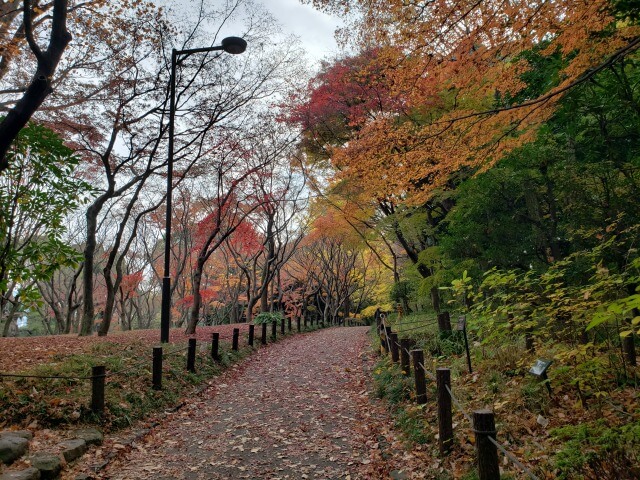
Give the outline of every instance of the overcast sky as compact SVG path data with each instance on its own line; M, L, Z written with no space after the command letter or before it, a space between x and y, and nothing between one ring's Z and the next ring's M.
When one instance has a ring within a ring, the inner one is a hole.
M302 5L299 0L262 0L263 4L283 26L284 33L291 33L299 37L311 60L316 61L334 56L338 51L334 36L335 29L340 26L340 21L336 18L317 11L308 5Z
M302 46L307 52L307 58L317 66L322 59L330 59L339 56L339 50L334 37L335 30L342 26L342 21L335 17L318 11L309 5L302 5L299 0L255 0L256 3L261 3L275 18L281 24L284 35L292 34L300 39ZM178 17L188 9L197 8L199 0L156 0L157 4L164 6L169 12L169 16L174 15ZM238 34L238 29L231 20L220 32L220 37ZM208 0L208 4L220 7L224 6L225 0ZM215 30L217 24L210 27Z

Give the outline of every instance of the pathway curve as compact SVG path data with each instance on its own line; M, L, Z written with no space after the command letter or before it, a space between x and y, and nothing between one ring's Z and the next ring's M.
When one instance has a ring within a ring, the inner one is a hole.
M248 360L215 380L215 384L158 427L130 452L116 460L100 476L114 480L137 479L341 479L371 478L370 444L373 435L371 413L363 406L370 401L366 385L367 375L364 371L368 346L367 328L358 327L327 329L305 335L292 336L257 352Z

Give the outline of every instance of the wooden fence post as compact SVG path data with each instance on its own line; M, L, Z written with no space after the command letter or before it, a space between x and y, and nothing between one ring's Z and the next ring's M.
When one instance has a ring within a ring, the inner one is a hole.
M300 333L301 331L301 321L300 317L296 317L296 322L297 332Z
M418 404L423 404L427 403L426 380L424 371L422 365L424 365L424 355L422 350L414 350L410 353L412 353L414 369L414 378L416 390L416 400Z
M266 345L267 343L267 323L262 323L261 332L261 343L262 345Z
M291 317L288 317L287 320L287 329L289 333L292 331L292 322Z
M450 452L453 442L452 411L452 402L451 397L447 389L450 385L450 369L446 368L440 368L436 369L437 388L438 418L439 428L439 445L440 453L444 455Z
M452 328L451 327L450 316L449 312L442 312L437 314L437 318L438 326L440 332L451 332Z
M237 351L239 347L239 328L234 328L232 334L232 349L233 351Z
M191 337L188 341L187 367L187 371L195 373L196 343L196 339Z
M398 337L396 333L391 333L389 338L391 349L392 360L394 363L398 363L399 361Z
M95 414L103 414L105 402L104 396L105 392L105 382L106 370L105 366L93 366L91 376L92 386L91 409Z
M275 341L277 337L277 321L273 321L271 325L272 326L271 331L271 336L273 341Z
M410 376L410 355L409 350L411 347L412 343L410 339L400 339L400 351L401 367L402 371L405 376Z
M250 327L249 328L248 345L252 347L253 347L254 343L255 325L252 324L248 326Z
M153 357L152 380L152 388L155 390L160 390L162 387L162 375L163 353L163 348L159 346L160 347L153 347Z
M308 325L308 323L306 315L303 318L303 324L305 328L306 329Z
M281 320L280 331L281 335L285 335L285 318L281 318Z
M213 360L218 361L219 359L219 332L213 332L212 335L212 339L211 356Z
M478 474L480 480L500 480L499 462L497 452L497 447L488 439L491 437L495 440L496 434L494 414L489 410L484 409L473 412L473 419L478 465Z

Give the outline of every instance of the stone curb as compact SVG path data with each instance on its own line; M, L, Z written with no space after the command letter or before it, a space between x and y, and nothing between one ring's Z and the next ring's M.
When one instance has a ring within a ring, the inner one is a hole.
M38 452L27 458L31 463L31 467L22 470L6 472L0 475L0 480L52 480L58 478L66 463L73 462L86 453L90 445L101 445L104 439L103 435L99 430L92 428L85 428L72 431L72 438L61 442L57 445L62 448L60 455L44 452ZM10 465L28 452L29 442L34 436L30 431L2 431L0 435L0 464ZM78 476L78 480L88 480L92 478L83 474Z

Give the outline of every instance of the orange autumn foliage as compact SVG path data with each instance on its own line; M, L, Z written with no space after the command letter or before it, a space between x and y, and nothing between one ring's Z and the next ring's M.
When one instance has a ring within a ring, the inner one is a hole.
M366 53L375 49L377 66L375 72L381 76L389 101L378 103L391 108L358 115L363 120L356 126L350 117L351 136L345 141L326 145L325 150L336 170L335 182L348 181L374 199L394 197L406 203L420 204L427 200L434 188L442 186L452 173L466 167L476 170L489 168L506 153L534 139L539 126L553 115L559 99L573 87L617 59L636 50L640 44L640 28L615 10L608 0L578 1L572 0L546 1L442 0L426 2L408 2L401 0L346 1L313 0L316 7L351 15L352 22L343 32L343 39L357 45ZM533 95L522 77L534 67L522 54L534 50L543 58L559 58L558 78L537 86ZM369 64L364 74L373 72Z

